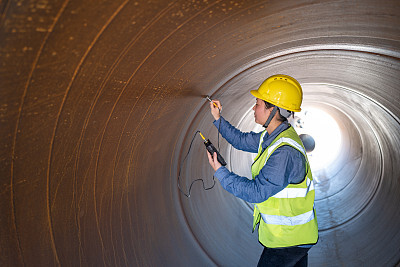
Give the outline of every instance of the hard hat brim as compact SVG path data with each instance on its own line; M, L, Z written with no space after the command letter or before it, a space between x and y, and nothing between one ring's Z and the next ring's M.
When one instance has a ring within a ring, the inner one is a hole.
M272 101L268 99L258 92L258 90L251 90L250 93L255 97L268 102L279 107L281 106L278 105ZM280 107L282 108L283 108L290 111L295 112L300 112L301 110L301 108L297 109L291 109L286 107Z
M265 101L269 101L263 97L258 91L259 90L251 90L250 93L255 97L261 99Z

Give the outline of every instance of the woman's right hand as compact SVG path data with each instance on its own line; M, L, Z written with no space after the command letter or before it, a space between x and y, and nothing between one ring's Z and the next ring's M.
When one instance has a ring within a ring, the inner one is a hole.
M212 102L210 102L210 107L211 113L215 120L218 120L220 117L220 111L222 108L221 104L219 100L212 100Z

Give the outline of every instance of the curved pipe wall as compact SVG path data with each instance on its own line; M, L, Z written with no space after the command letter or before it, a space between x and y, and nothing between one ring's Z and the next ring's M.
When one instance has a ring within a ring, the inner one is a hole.
M195 139L190 153L184 161L193 134L199 129L216 144L217 134L203 94L222 100L224 117L243 130L255 130L251 109L254 100L248 92L269 75L283 73L297 77L305 90L303 109L316 108L335 118L341 133L340 152L331 163L314 172L318 180L316 205L320 234L320 241L310 252L310 266L352 266L356 265L393 266L400 262L399 164L400 160L400 94L398 86L400 74L400 26L398 1L177 1L123 1L83 2L66 0L58 2L40 1L27 3L5 2L1 4L1 69L0 111L1 153L1 265L182 266L224 265L231 266L255 265L261 252L256 234L251 234L252 206L224 192L217 182L213 190L203 191L200 183L195 183L189 200L177 189L177 175L181 168L181 185L185 190L195 178L204 178L205 187L212 186L212 171L208 165L204 148L199 138ZM253 156L236 151L221 139L220 146L230 169L245 176Z

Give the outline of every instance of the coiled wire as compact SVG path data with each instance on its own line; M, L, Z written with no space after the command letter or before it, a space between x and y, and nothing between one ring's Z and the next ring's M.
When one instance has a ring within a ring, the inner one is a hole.
M180 179L182 167L184 164L191 150L192 145L197 134L201 132L198 130L197 130L194 135L192 139L188 150L179 169L178 176L178 183L177 183L179 191L188 198L190 198L191 194L191 189L195 182L200 181L202 182L202 186L204 190L208 190L212 189L215 185L216 181L214 176L212 177L213 183L214 184L210 187L206 188L205 186L204 179L200 178L193 180L190 185L188 191L188 193L185 193L180 186ZM217 147L218 145L218 151L220 150L219 137L221 122L221 117L219 121L218 132L218 141ZM221 111L219 108L219 112L221 113Z

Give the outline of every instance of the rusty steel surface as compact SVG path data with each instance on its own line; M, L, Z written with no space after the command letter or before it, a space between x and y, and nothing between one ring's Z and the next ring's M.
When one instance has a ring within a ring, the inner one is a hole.
M0 180L0 266L255 266L262 249L255 234L251 234L252 206L224 191L217 182L213 189L204 192L200 183L194 184L190 199L180 193L177 186L177 175L181 168L181 186L186 190L194 179L203 178L205 186L212 186L212 173L200 138L196 139L187 158L183 161L194 133L199 130L216 145L217 135L204 94L222 100L222 116L243 130L253 130L255 126L251 110L254 100L249 93L271 74L284 73L297 78L305 90L303 107L314 107L331 115L337 121L341 134L340 152L335 160L317 172L316 206L320 235L319 243L309 252L309 266L394 266L400 263L400 152L400 36L399 1L348 1L343 0L309 1L122 1L37 0L33 1L2 1L0 27ZM252 156L232 148L224 140L220 140L220 147L230 169L242 175L248 174Z

